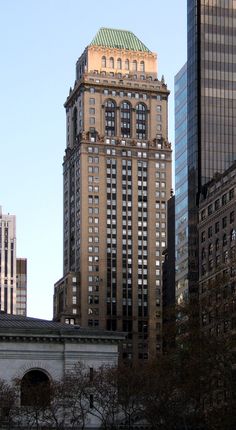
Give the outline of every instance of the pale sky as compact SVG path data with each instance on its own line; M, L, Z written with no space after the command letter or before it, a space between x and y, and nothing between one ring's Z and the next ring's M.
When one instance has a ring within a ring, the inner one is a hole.
M15 214L17 223L17 256L28 258L28 316L51 319L53 314L53 285L63 275L62 268L63 241L62 230L62 165L65 147L65 114L63 105L68 94L69 87L74 85L76 60L91 41L100 27L107 27L130 30L152 51L158 54L158 77L164 76L171 93L169 100L169 139L174 145L174 76L186 61L186 0L122 0L118 2L92 0L88 2L80 0L0 0L0 50L1 54L0 81L1 102L0 107L0 204L3 208L3 213Z

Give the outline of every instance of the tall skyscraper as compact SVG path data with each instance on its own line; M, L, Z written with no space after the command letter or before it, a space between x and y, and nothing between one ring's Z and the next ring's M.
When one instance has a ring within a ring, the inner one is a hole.
M171 148L168 142L167 121L167 106L169 92L163 78L157 79L157 57L133 33L121 30L101 28L78 60L76 66L76 82L65 103L67 119L67 142L64 162L64 276L55 284L54 301L54 319L91 327L125 331L129 333L127 341L123 346L123 358L144 359L155 356L161 348L161 327L162 253L166 246L167 234L167 201L170 197L171 183Z
M17 258L16 261L16 314L26 316L27 312L27 259L23 258Z
M17 314L26 315L27 287L27 280L26 259L16 259L16 219L15 215L5 214L2 213L2 208L0 205L0 310L12 314ZM23 278L21 278L23 267L20 261L24 261L24 288L22 284ZM20 307L18 302L21 302ZM22 289L25 289L23 293Z
M172 235L175 236L175 285L169 286L170 289L176 289L175 295L177 302L180 302L188 296L188 236L188 173L187 144L187 64L185 64L178 73L175 78L175 194L175 234Z
M4 215L2 212L2 208L0 205L0 309L8 313L15 314L16 312L16 220L15 215Z
M199 276L198 243L198 210L200 195L205 193L207 183L216 175L223 172L230 167L236 158L236 148L235 144L236 132L236 121L234 113L236 106L236 89L235 78L236 70L234 66L236 37L234 29L234 23L236 15L236 0L188 0L187 5L188 50L187 63L187 118L186 122L187 128L187 184L184 191L187 195L183 201L183 213L186 212L188 225L187 238L187 251L185 260L187 264L187 279L182 291L178 291L178 264L176 277L177 283L176 296L187 296L190 292L197 293L197 284ZM185 282L186 277L182 275L186 268L180 274L181 281ZM176 207L176 217L180 216ZM178 141L178 132L176 128L177 139Z

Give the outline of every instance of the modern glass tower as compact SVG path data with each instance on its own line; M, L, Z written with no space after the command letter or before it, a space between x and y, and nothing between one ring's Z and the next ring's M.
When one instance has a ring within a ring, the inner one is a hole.
M236 0L188 0L187 5L188 48L187 59L187 173L187 198L186 198L188 217L188 290L195 292L198 278L198 209L200 194L204 192L207 182L218 173L222 173L231 166L236 158L236 117L234 113L236 106L236 67L235 63L236 43L235 25L236 13Z
M162 271L162 254L167 242L167 204L171 190L171 148L168 142L167 123L168 90L163 78L158 80L156 54L152 52L130 31L102 28L77 61L75 86L70 92L65 104L67 120L67 140L64 164L64 277L55 284L54 305L54 319L90 327L124 331L129 333L123 348L123 358L145 360L155 356L161 349Z
M175 77L175 233L175 263L176 297L177 301L182 301L188 294L188 208L188 176L187 141L187 64L185 64Z

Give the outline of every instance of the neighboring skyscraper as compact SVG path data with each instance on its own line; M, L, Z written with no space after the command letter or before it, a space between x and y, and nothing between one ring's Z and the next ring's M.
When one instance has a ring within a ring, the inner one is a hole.
M26 316L27 312L27 259L23 258L17 258L16 263L16 314Z
M15 215L6 215L2 214L2 208L0 205L0 310L12 314L17 314L26 315L27 285L26 259L16 259L16 219Z
M167 201L170 197L171 183L171 152L167 131L167 103L169 92L163 79L157 80L156 54L152 53L132 32L102 28L78 60L76 67L76 83L65 104L67 116L67 146L64 161L64 277L55 284L54 305L54 319L93 327L97 326L110 330L129 331L128 341L124 345L123 358L142 359L155 356L162 346L159 335L161 326L162 252L166 248L167 234Z
M0 205L0 309L5 312L13 314L17 313L16 312L16 220L15 215L6 215L2 214L2 208Z
M180 300L189 294L197 292L199 275L198 254L198 210L200 195L205 192L206 184L218 173L222 173L229 168L236 158L236 121L234 113L236 106L236 92L234 60L234 51L236 39L234 28L234 23L236 16L236 4L234 0L188 0L187 4L188 22L187 94L187 151L183 157L187 167L187 181L183 191L182 211L187 217L188 228L186 228L187 238L183 256L184 267L182 267L182 260L178 258L179 251L177 246L176 253L177 257L176 294ZM179 219L178 209L176 206L176 227ZM177 138L176 146L178 144L178 132L176 128ZM180 94L176 94L176 98L182 98ZM182 97L186 98L186 89L184 93ZM180 197L176 196L177 205ZM177 176L177 192L179 188ZM177 75L177 80L181 77ZM176 232L178 242L178 232ZM178 129L178 120L176 125Z
M173 231L172 233L175 238L175 268L176 300L180 302L188 297L188 211L187 207L188 203L188 175L187 144L187 64L185 64L178 73L175 78L175 194L175 235Z

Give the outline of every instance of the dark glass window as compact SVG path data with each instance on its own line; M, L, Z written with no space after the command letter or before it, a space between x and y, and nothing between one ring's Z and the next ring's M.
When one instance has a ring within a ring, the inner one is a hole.
M140 103L140 104L137 105L136 110L136 135L137 139L146 139L147 135L146 130L147 132L147 112L146 107L145 105Z
M130 103L126 102L123 102L121 105L120 110L121 128L121 136L129 138L131 135L131 107Z
M111 100L107 100L105 104L105 134L108 136L115 136L116 120L115 116L116 114L116 106L115 102Z

